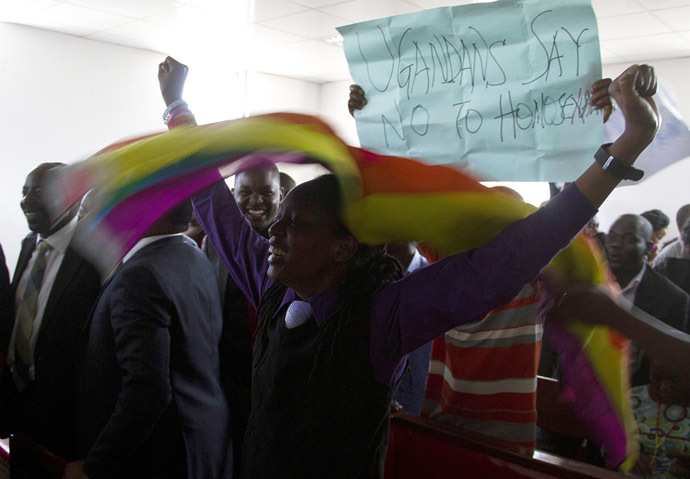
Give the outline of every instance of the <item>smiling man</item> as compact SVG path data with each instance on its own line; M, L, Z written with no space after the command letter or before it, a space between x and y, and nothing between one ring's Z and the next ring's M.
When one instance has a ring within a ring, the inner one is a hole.
M278 170L273 164L264 168L256 168L239 173L236 177L233 192L234 197L241 211L249 221L253 229L264 236L275 217L282 197L280 183L280 178Z
M24 432L34 440L69 460L76 457L75 414L74 408L75 368L80 332L100 289L100 278L94 268L70 247L75 227L78 204L58 223L51 223L41 190L49 170L61 167L60 163L44 163L29 173L22 190L21 206L31 232L23 241L11 288L14 295L14 313L8 316L13 324L2 326L2 331L11 331L11 336L0 338L2 353L7 352L7 362L0 385L0 432L3 438L9 433Z

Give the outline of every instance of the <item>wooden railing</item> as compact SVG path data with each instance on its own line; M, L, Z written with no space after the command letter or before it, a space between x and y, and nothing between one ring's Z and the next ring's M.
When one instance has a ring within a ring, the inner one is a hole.
M617 473L576 461L537 451L531 454L514 445L455 427L403 412L392 415L390 437L385 473L385 479L448 479L453 478L474 479L551 478L574 479L618 479L625 477ZM66 463L63 459L19 433L10 438L10 463L12 479L60 479ZM538 425L546 430L579 438L586 438L586 432L568 405L558 400L558 382L551 379L538 377Z
M392 416L390 440L386 462L385 479L449 479L453 478L474 479L536 479L558 478L567 479L620 479L625 476L595 466L537 451L531 455L526 454L517 447L448 425L402 412Z
M467 479L480 478L516 478L621 479L623 475L581 462L538 451L532 453L512 444L503 442L469 431L402 412L391 417L391 431L385 473L386 479L446 479L462 477ZM587 432L568 404L559 399L559 381L538 376L538 392L537 396L538 426L548 431L582 439L587 438Z

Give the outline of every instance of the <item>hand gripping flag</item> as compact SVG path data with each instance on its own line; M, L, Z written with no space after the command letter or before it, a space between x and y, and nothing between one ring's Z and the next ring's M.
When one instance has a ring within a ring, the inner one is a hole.
M74 164L55 176L47 190L55 217L62 215L90 189L95 188L91 201L91 211L78 225L74 241L84 254L106 275L154 222L178 203L220 180L264 162L320 163L335 174L341 186L344 204L343 220L359 241L372 244L410 240L423 240L444 255L454 254L480 246L498 234L509 224L530 214L536 208L505 195L492 192L465 174L448 166L430 166L414 160L380 155L346 145L322 122L314 117L291 114L270 114L208 125L181 127L169 132L144 137L111 145L87 160ZM625 341L607 328L573 324L559 336L565 385L580 399L574 403L576 411L592 433L592 439L604 446L609 467L625 467L636 460L635 424L628 397L628 379ZM548 266L568 276L597 283L604 281L603 269L586 241L579 237Z

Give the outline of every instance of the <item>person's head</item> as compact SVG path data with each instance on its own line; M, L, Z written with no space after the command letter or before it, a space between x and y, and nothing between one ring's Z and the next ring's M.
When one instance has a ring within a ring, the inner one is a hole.
M182 233L188 230L193 216L193 212L191 200L186 200L181 203L169 211L154 224L147 232L144 237L160 235Z
M684 227L680 232L680 237L682 241L686 245L690 245L690 222L686 222L685 226Z
M339 185L334 175L328 174L298 185L288 194L281 204L275 223L269 228L270 250L268 276L295 290L303 299L327 289L340 281L344 281L344 294L355 302L373 292L377 287L401 277L403 272L399 262L387 254L384 245L371 246L358 242L341 220L341 197Z
M48 212L42 190L46 180L46 174L50 169L64 167L65 165L61 163L43 163L30 172L26 178L22 191L22 197L20 201L20 206L27 220L28 226L30 230L41 235L43 237L47 237L60 229L68 223L77 213L79 206L78 202L66 214L55 223L51 222L50 216Z
M660 210L654 209L642 213L641 216L648 220L653 227L652 241L656 243L660 242L666 234L670 221L669 217Z
M599 220L595 215L588 223L583 230L585 235L588 237L593 238L599 233Z
M345 274L348 262L354 257L358 250L359 244L355 237L349 232L340 219L341 203L339 186L333 175L325 175L297 186L285 197L281 204L276 220L269 228L270 250L268 276L294 289L301 297L305 298L324 290L341 280Z
M686 204L680 208L677 212L676 217L676 222L679 232L682 232L685 226L690 218L690 204Z
M253 229L264 235L274 219L282 197L280 187L280 180L277 168L273 165L250 169L236 175L233 194L238 206L250 223Z
M690 380L684 375L675 373L663 366L658 361L654 360L651 364L650 369L650 384L649 389L650 395L654 400L665 404L686 405L690 399Z
M606 251L610 267L617 277L620 273L635 273L640 270L645 262L646 256L650 251L653 244L652 239L652 226L647 220L638 215L626 214L617 219L611 227L606 242Z
M281 186L283 196L285 195L296 186L295 180L289 175L283 172L279 172L280 180L280 188Z

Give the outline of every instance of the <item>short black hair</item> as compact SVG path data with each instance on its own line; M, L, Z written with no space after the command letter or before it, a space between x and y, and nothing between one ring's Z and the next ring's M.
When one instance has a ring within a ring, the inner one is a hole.
M654 231L658 231L669 226L670 222L670 218L660 210L654 209L642 213L641 216L648 220L651 224Z
M242 174L253 170L268 171L276 178L280 181L279 171L276 165L269 160L265 159L255 166L251 168L236 173L234 180L234 184L236 187L238 177Z
M174 226L183 230L187 229L192 220L193 211L191 199L187 199L169 211L164 217Z
M676 222L679 229L682 229L685 224L690 217L690 204L686 204L680 208L677 212L676 217Z

